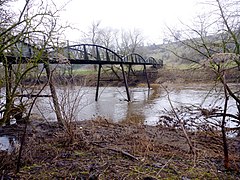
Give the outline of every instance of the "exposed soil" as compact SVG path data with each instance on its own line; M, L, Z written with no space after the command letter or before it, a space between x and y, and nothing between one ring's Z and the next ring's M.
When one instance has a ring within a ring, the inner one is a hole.
M56 73L54 74L53 75L53 80L56 85L67 85L71 84L83 86L96 86L97 84L97 80L98 76L97 73L88 75L71 75L67 74L63 75L63 74ZM112 86L124 86L124 81L123 76L121 71L115 72L115 73L111 71L109 72L102 72L101 76L100 77L100 86L107 86L105 85ZM142 83L147 84L147 80L145 75L142 70L138 70L140 71L136 71L129 73L129 75L125 74L127 81L129 86L135 86L140 83ZM39 80L35 77L28 77L21 82L26 85L39 84L44 84L48 82L47 77L45 76L41 76ZM149 68L148 71L147 75L148 77L149 83L154 83L155 81L158 77L158 69L154 68Z
M229 145L231 156L231 170L226 171L223 166L222 150L220 137L203 133L199 133L195 134L190 132L188 134L196 149L196 154L191 153L185 137L181 129L166 128L161 126L153 126L139 125L128 123L115 123L103 118L99 118L92 120L73 123L66 129L59 127L57 123L47 123L35 118L28 126L27 133L21 160L20 172L16 173L17 156L19 151L19 147L15 145L16 149L11 154L2 151L0 154L0 171L2 179L103 179L146 179L144 180L162 179L240 179L240 175L239 171L240 165L240 139L229 140ZM24 125L14 125L10 128L8 127L2 128L1 133L11 132L20 137L23 133Z

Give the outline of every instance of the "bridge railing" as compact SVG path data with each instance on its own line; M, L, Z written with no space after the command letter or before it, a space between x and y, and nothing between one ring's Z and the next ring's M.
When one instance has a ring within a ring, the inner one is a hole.
M123 57L123 62L133 64L146 64L146 62L144 58L140 55L136 53L132 53L132 54L127 55Z
M63 43L63 47L51 46L47 47L42 55L42 59L37 62L41 63L45 61L49 61L51 63L57 63L88 64L124 64L155 65L162 66L162 61L157 61L152 57L146 59L137 53L133 53L123 57L117 53L105 47L99 45L91 44L86 44L68 45L68 43ZM13 54L8 54L12 56L11 58L14 63L19 63L16 57L21 57L21 63L25 63L30 62L33 57L40 51L37 47L23 42L18 42L13 51L12 49Z
M150 57L146 59L144 58L140 55L136 53L129 54L123 57L118 54L115 52L105 47L99 45L91 44L80 44L78 45L74 45L68 46L55 50L55 52L57 52L71 61L71 63L87 63L92 64L90 63L96 64L100 63L111 64L118 64L122 63L127 64L137 64L142 65L140 64L151 65L157 65L162 66L162 61L158 61L156 60L152 57Z
M58 50L58 53L61 53L63 56L68 58L73 64L75 60L76 62L74 63L81 63L78 61L84 61L90 63L94 63L94 61L97 63L107 63L116 62L120 62L124 61L122 59L118 54L111 50L102 46L90 44L80 44L78 45L73 45L62 48Z

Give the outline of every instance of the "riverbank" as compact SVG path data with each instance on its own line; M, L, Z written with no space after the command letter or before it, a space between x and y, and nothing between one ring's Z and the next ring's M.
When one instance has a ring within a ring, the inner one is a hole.
M204 68L196 68L180 69L162 68L158 69L152 68L148 68L147 72L149 83L161 84L166 82L179 83L213 83L217 80L216 74L212 71L208 69ZM97 86L97 73L93 71L92 73L88 74L63 74L57 73L53 74L53 80L56 85L67 85L72 84L82 86ZM122 76L122 72L118 71L114 73L111 71L107 71L107 73L102 73L101 77L100 86L124 86L124 82ZM142 71L138 70L133 73L131 72L130 76L127 76L128 86L134 87L140 84L147 84L147 80ZM240 72L236 67L235 69L231 69L227 71L225 76L227 82L232 83L239 83L240 76ZM47 77L43 76L38 80L33 77L26 78L22 83L26 85L31 85L36 83L39 84L43 84L47 82Z
M231 155L231 171L226 171L223 167L223 155L220 136L203 133L196 133L188 132L188 136L194 144L195 154L191 152L185 136L181 129L168 128L160 126L148 126L141 124L123 123L114 123L109 120L100 117L90 121L82 121L75 123L69 124L68 128L60 128L57 123L47 123L39 118L32 120L27 129L27 134L23 148L20 172L15 174L17 158L19 147L15 145L16 149L11 154L4 152L0 152L0 174L3 179L146 179L144 180L164 179L240 179L239 169L240 167L240 141L235 139L229 139L229 147ZM23 132L24 125L13 125L12 130L16 136L21 137Z
M217 78L216 74L212 71L208 69L200 68L195 68L197 69L192 68L180 70L181 69L163 69L165 68L158 70L158 78L156 79L156 83L170 82L179 83L212 83L216 82ZM236 69L231 69L227 71L226 72L225 78L228 83L239 83L240 77L240 72L239 70L235 68Z
M39 117L31 116L31 122L28 127L20 163L20 171L16 173L17 163L20 147L18 143L23 136L24 128L24 124L17 124L7 127L1 127L0 131L0 135L10 135L16 137L16 140L8 140L12 147L10 151L0 151L0 179L113 179L145 179L143 180L165 179L240 179L240 142L240 137L228 138L228 142L230 159L230 170L224 170L222 141L220 132L214 132L213 129L196 132L187 131L187 137L181 128L160 126L161 125L152 126L146 125L139 120L140 116L130 120L114 123L109 119L98 117L92 120L68 123L65 128L60 128L56 122L47 122ZM216 79L215 75L206 71L198 70L180 70L159 69L161 70L149 72L149 78L151 83L155 83L156 88L159 89L159 83L171 89L171 85L182 84L201 83L213 83ZM74 83L85 86L94 86L96 82L96 75L91 75L87 76L65 77L56 76L55 83L60 82L63 84L67 82ZM231 71L226 77L228 82L234 83L238 83L239 79L239 71ZM129 86L138 86L146 83L145 77L139 76L140 79L132 78L129 82ZM105 81L100 85L107 86L123 86L123 81ZM191 151L187 138L191 140L195 153ZM167 122L172 122L172 119L165 115ZM153 93L152 96L159 96ZM106 104L110 107L110 102ZM154 106L150 106L151 110Z

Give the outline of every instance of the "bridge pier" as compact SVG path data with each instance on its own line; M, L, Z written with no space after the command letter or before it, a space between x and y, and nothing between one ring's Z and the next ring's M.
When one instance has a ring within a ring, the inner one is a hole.
M148 78L147 69L145 64L143 64L143 75L145 76L147 83L148 89L150 89L150 83ZM136 73L135 75L133 68L132 70L132 65L130 65L132 64L128 65L128 69L127 78L129 81L130 76L131 71L134 76L136 76Z
M129 81L130 76L131 71L134 76L135 74L135 73L132 68L132 65L130 63L128 66L128 74L127 72L128 78L127 78Z
M126 89L127 97L127 101L131 101L131 99L128 85L126 76L123 65L121 62L120 66L122 71L123 81L124 79L124 84ZM98 101L99 89L100 84L101 74L102 65L100 64L99 63L98 70L97 85L96 89L95 100L96 101Z
M127 80L124 69L122 62L120 65L121 66L123 78L126 90L127 96L127 101L131 101L129 90L129 89L128 85Z
M99 100L98 99L99 89L100 82L100 78L102 65L100 63L98 69L98 73L97 86L96 90L95 101Z
M146 69L146 65L144 63L143 67L144 65L144 73L147 81L148 87L148 89L150 89L150 85L147 73Z

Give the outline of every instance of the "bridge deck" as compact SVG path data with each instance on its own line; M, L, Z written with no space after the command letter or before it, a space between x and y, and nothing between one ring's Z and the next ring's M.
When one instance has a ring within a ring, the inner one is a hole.
M46 71L50 71L48 64L93 64L98 65L98 75L96 95L95 99L97 102L98 96L98 92L101 73L102 65L113 64L120 65L124 82L126 88L127 96L127 100L130 101L130 96L128 88L127 77L126 79L125 71L123 65L127 65L129 69L128 73L130 73L131 65L142 65L144 68L144 74L147 80L148 88L151 88L147 77L146 66L151 65L157 67L161 67L163 64L162 60L158 61L153 58L154 57L144 58L140 54L133 53L126 56L122 56L115 52L105 47L97 45L91 44L83 44L68 46L67 47L49 48L41 51L34 47L29 45L29 46L25 44L21 45L11 52L13 54L9 54L2 58L8 58L6 63L10 64L9 65L13 64L28 63L45 63ZM0 57L0 61L4 61ZM39 58L39 54L43 54L40 56Z
M160 60L158 61L153 58L154 57L144 58L139 54L133 53L126 56L122 56L115 52L105 47L97 45L91 44L80 44L78 45L74 45L65 47L57 48L48 48L43 54L40 58L37 56L39 52L31 46L25 47L21 49L18 48L10 54L5 56L11 64L23 63L27 63L31 62L37 63L63 64L65 63L72 64L115 64L138 65L155 65L162 66L162 61ZM37 62L36 61L37 58Z

